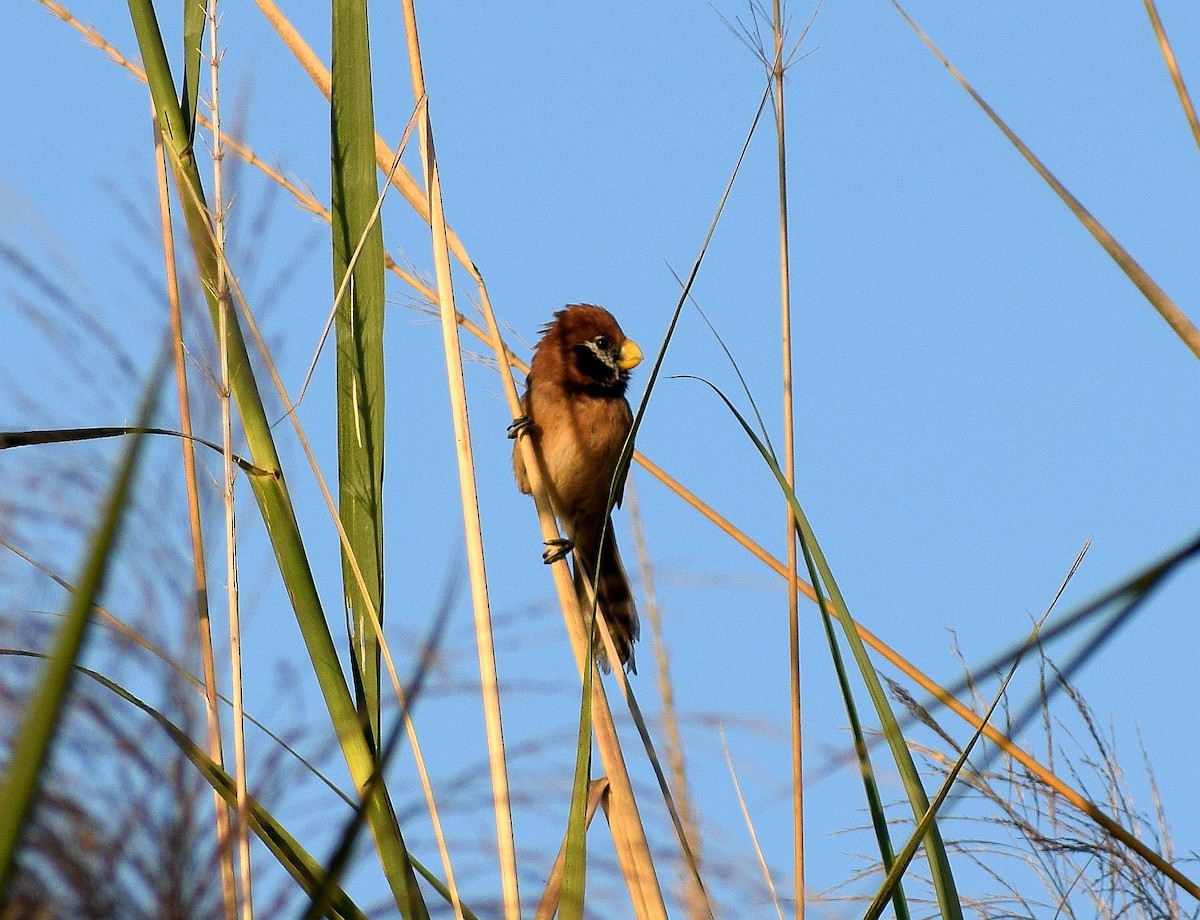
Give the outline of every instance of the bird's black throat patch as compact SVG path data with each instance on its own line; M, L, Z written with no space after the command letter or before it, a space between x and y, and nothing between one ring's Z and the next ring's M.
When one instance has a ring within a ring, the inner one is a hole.
M629 373L618 366L618 354L610 350L601 350L592 340L577 344L574 349L575 363L580 374L586 381L584 389L601 391L611 395L622 395L626 390Z

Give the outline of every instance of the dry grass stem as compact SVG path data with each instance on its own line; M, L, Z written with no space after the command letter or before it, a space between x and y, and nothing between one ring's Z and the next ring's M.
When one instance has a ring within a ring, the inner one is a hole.
M435 268L447 378L456 443L456 456L474 616L501 881L505 918L514 920L521 918L517 868L495 652L471 440L449 251L448 230L442 206L440 180L420 54L415 10L411 0L403 0L402 5L414 100L419 114L418 123Z
M1200 122L1179 68L1174 54L1156 7L1154 0L1145 0L1145 5L1163 58L1171 77L1190 128L1198 148L1200 150Z
M246 757L240 602L238 585L237 532L235 490L237 474L233 458L233 418L227 330L232 314L226 271L226 239L227 213L225 204L219 73L221 56L218 37L217 0L207 0L210 87L209 108L211 124L211 158L213 174L213 212L210 217L215 248L218 254L215 295L220 305L218 338L220 371L219 401L221 416L223 473L223 505L225 524L226 593L228 608L230 671L232 680L234 768L236 803L235 835L239 868L240 920L253 920L253 884L250 855L250 816Z
M783 910L772 879L769 867L766 861L757 837L753 821L749 813L727 743L723 727L721 727L720 734L723 752L746 828L750 836L759 867L764 877L765 883L770 893L774 907L779 920L784 920Z
M770 66L775 116L780 279L782 423L785 479L794 492L795 479L793 361L786 141L784 96L786 65L784 57L784 29L781 0L772 0L772 32L774 48ZM785 499L785 538L786 542L789 699L792 762L793 862L796 919L803 920L805 913L804 824L802 697L800 665L799 598L799 578L795 513Z
M188 519L197 620L197 638L203 673L208 753L211 760L224 770L224 762L211 627L204 542L201 526L194 443L190 439L193 432L174 239L164 153L159 127L155 122L154 133L156 182L165 266L165 278L173 341L173 356L180 420L182 459L188 510ZM221 855L219 861L226 920L235 920L237 900L229 809L218 791L213 790L217 838Z

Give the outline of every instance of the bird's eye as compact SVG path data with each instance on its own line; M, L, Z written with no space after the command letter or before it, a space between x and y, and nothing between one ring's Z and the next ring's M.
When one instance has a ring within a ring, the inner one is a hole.
M610 350L612 343L608 337L602 335L596 337L593 341L600 350L605 351Z

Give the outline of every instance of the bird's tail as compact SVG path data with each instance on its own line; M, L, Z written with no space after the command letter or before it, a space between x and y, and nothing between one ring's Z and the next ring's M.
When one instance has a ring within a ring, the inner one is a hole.
M610 630L620 663L630 673L636 673L633 645L641 630L629 580L619 554L610 522L597 572L595 560L600 537L600 528L580 528L574 537L577 562L575 569L575 584L580 603L585 615L590 613L590 598L581 577L580 563L589 580L595 575L595 590ZM597 635L595 642L596 658L607 671L610 665L601 640Z

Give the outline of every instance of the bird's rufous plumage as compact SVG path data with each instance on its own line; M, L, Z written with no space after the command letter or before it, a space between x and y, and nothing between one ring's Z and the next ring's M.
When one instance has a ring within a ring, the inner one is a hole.
M595 305L575 304L555 313L555 319L545 327L533 355L522 405L527 424L521 424L541 451L551 503L576 551L574 579L581 602L587 602L581 569L593 583L622 665L635 672L632 646L639 632L637 610L610 524L599 559L600 536L608 517L609 490L623 444L632 425L632 412L625 396L629 372L642 359L641 350L623 332L609 311ZM531 491L518 443L513 452L514 473L521 492ZM617 484L615 502L621 504L624 480Z

